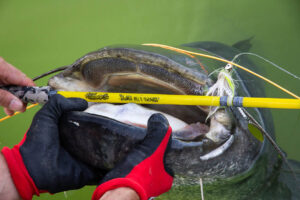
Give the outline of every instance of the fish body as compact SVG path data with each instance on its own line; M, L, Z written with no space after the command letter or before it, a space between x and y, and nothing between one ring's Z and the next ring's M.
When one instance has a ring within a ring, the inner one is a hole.
M201 177L204 182L204 195L209 199L246 199L255 195L259 198L269 191L265 184L273 184L275 174L278 178L278 169L281 165L277 155L275 151L267 140L259 142L248 129L248 122L237 108L221 109L225 114L210 120L205 121L210 108L198 106L141 105L147 110L166 113L182 121L188 125L173 132L171 148L167 150L166 161L167 165L174 171L175 177L172 190L158 198L167 199L200 199L200 192L199 181ZM207 75L226 64L222 63L195 59L183 54L155 47L127 45L108 47L87 54L69 66L63 71L49 80L49 85L57 90L143 93L180 94L204 95L217 79ZM119 121L111 115L102 115L83 112L71 112L64 115L60 120L60 132L64 146L70 153L88 164L105 172L111 169L126 156L128 152L144 138L146 133L146 127L138 122ZM186 45L201 52L205 51L230 60L239 53L239 49L213 42L205 42ZM256 84L245 84L244 81L251 77L243 71L237 70L235 78L241 81L241 86L236 90L238 96L263 96L263 89L258 89ZM253 109L249 111L258 122L274 137L274 132L270 112L266 110ZM234 138L225 151L213 157L212 152L216 151L230 139ZM216 142L205 135L209 133L221 139ZM241 59L241 64L253 65L248 59ZM125 105L119 105L119 109L125 109ZM207 155L209 159L200 158ZM284 186L283 191L288 190ZM134 111L131 115L135 115Z

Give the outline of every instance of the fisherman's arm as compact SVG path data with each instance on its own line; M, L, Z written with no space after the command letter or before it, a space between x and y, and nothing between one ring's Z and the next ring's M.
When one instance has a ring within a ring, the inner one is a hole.
M31 200L34 194L38 196L44 192L56 193L64 191L78 189L86 185L95 185L99 179L99 175L96 170L73 157L61 146L58 127L59 118L63 113L73 111L81 111L87 108L87 102L81 99L67 99L59 95L54 95L42 108L35 116L29 129L21 142L12 148L5 147L1 150L8 168L15 187L22 199L27 200ZM3 198L8 200L11 198Z
M8 167L4 158L2 154L0 152L0 199L14 200L18 200L21 199L17 190L14 184Z
M21 198L15 186L9 171L9 169L4 158L2 154L0 152L0 199L13 200L20 200ZM138 195L135 191L130 188L125 187L121 187L113 190L111 190L105 193L99 200L113 200L117 199L124 200L139 200L139 196Z
M4 158L2 154L0 152L0 199L15 200L20 200L21 198L15 186L9 171L9 169ZM113 190L111 190L105 193L99 200L113 200L117 199L124 200L139 200L139 196L138 195L135 191L130 188L125 187L121 187Z
M74 189L78 189L86 185L92 184L96 184L102 176L98 175L97 171L71 156L60 144L58 128L58 120L63 113L74 110L81 111L87 108L87 102L81 99L67 99L59 95L55 95L35 116L29 129L20 143L16 145L11 149L4 147L0 156L0 199L15 200L19 199L30 200L34 194L39 196L42 192L54 193ZM138 200L137 194L129 188L120 188L118 189L109 191L103 197L103 199Z
M16 68L10 64L5 61L1 56L0 58L0 86L5 85L11 85L30 86L34 86L34 85L33 81L26 76L26 75ZM24 112L25 110L25 104L24 104L16 97L10 93L4 90L0 90L0 106L3 106L6 113L6 114L11 115L16 111L19 111Z
M140 200L139 196L138 195L133 189L126 187L122 187L112 190L108 191L98 200L117 200L115 199L124 200Z

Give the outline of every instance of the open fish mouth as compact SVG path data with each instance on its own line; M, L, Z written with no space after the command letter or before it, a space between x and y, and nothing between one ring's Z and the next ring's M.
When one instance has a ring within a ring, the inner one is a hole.
M182 94L203 95L212 82L204 72L195 68L189 68L182 64L174 61L168 57L153 53L144 51L126 48L117 48L115 49L109 49L91 53L81 58L63 72L58 75L51 78L48 84L53 88L59 90L88 91L139 93L174 94ZM85 112L95 115L102 116L128 124L133 126L146 128L148 118L153 114L159 112L166 116L173 130L172 138L181 142L185 145L193 145L202 146L202 151L198 153L201 159L206 160L222 154L233 142L232 130L234 126L231 117L225 109L221 109L209 119L207 119L209 108L198 106L160 105L140 105L132 104L113 105L111 104L92 104ZM195 65L195 61L188 59L183 62ZM214 152L210 156L209 152Z
M173 129L171 146L166 155L166 163L172 168L176 175L192 178L195 183L200 179L196 177L207 177L209 181L215 180L226 177L231 177L248 170L259 153L261 145L248 130L247 125L242 116L234 109L229 110L221 108L214 115L207 119L210 108L201 106L166 105L150 104L145 105L125 104L101 104L97 105L91 104L86 112L71 112L64 115L60 120L60 133L63 144L70 153L84 162L101 169L110 170L127 155L129 151L142 141L146 134L146 123L151 114L159 112L164 113ZM142 93L201 95L205 95L214 82L208 77L207 72L200 67L197 61L185 55L152 47L128 46L109 47L87 54L50 79L49 84L52 88L57 90L103 92ZM206 65L207 71L211 72L216 68Z
M199 152L200 159L204 160L211 159L222 154L227 148L229 148L233 141L233 136L231 133L232 122L229 115L227 114L225 110L220 110L215 113L211 120L207 121L208 120L200 121L199 119L207 117L207 113L198 111L199 108L191 109L187 110L186 106L181 106L180 108L164 106L156 107L154 109L148 108L149 104L141 105L133 104L133 103L117 105L104 103L100 104L96 104L92 105L86 110L84 112L113 119L126 124L137 127L146 128L147 126L147 122L151 115L155 113L161 113L167 118L172 129L172 137L174 140L178 140L182 142L182 144L187 143L194 145L202 146L202 153ZM188 112L195 112L190 116L195 116L195 118L188 118L187 121L181 113ZM176 109L176 112L172 111Z

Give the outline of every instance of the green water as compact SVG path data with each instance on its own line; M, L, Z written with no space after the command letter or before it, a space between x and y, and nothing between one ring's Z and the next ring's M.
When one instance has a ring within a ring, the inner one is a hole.
M0 56L19 68L31 77L35 76L54 68L69 64L87 52L112 44L138 44L151 42L175 45L197 41L216 41L231 44L254 35L252 51L269 59L300 77L300 68L297 64L300 50L300 2L296 0L247 0L241 1L225 0L154 0L150 1L142 0L125 1L121 0L106 0L90 1L69 0L35 1L31 0L23 1L13 0L9 1L0 1ZM300 160L300 133L299 129L300 111L282 110L273 110L277 138L279 144L287 154L289 158ZM0 124L0 142L1 148L6 145L11 146L19 141L29 126L33 115L37 108L16 117ZM255 60L264 67L265 75L299 95L300 91L299 82L264 64L260 61ZM78 191L67 192L67 199L89 199L93 188L89 187ZM271 86L267 86L267 96L278 97L290 97ZM44 195L40 199L65 199L64 194ZM40 85L46 84L46 81L39 81ZM2 111L0 116L5 116Z

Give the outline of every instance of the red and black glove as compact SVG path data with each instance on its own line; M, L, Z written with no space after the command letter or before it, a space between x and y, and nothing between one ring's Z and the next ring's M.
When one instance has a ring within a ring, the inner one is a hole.
M129 187L136 191L141 200L145 200L159 195L167 191L171 188L173 180L173 172L165 165L165 154L166 150L171 144L171 133L172 131L166 118L160 114L155 114L150 117L148 122L147 135L142 143L130 152L128 156L102 179L99 186L96 189L91 200L98 200L106 191L122 187Z
M22 141L11 149L5 147L1 150L5 158L15 185L21 197L26 200L31 199L33 195L39 195L40 192L46 192L55 193L72 189L77 189L89 184L95 184L99 178L95 170L72 157L61 145L59 137L58 125L60 116L65 112L72 111L81 111L87 108L87 101L80 99L67 99L59 95L54 95L51 99L35 116L31 125L27 133Z

